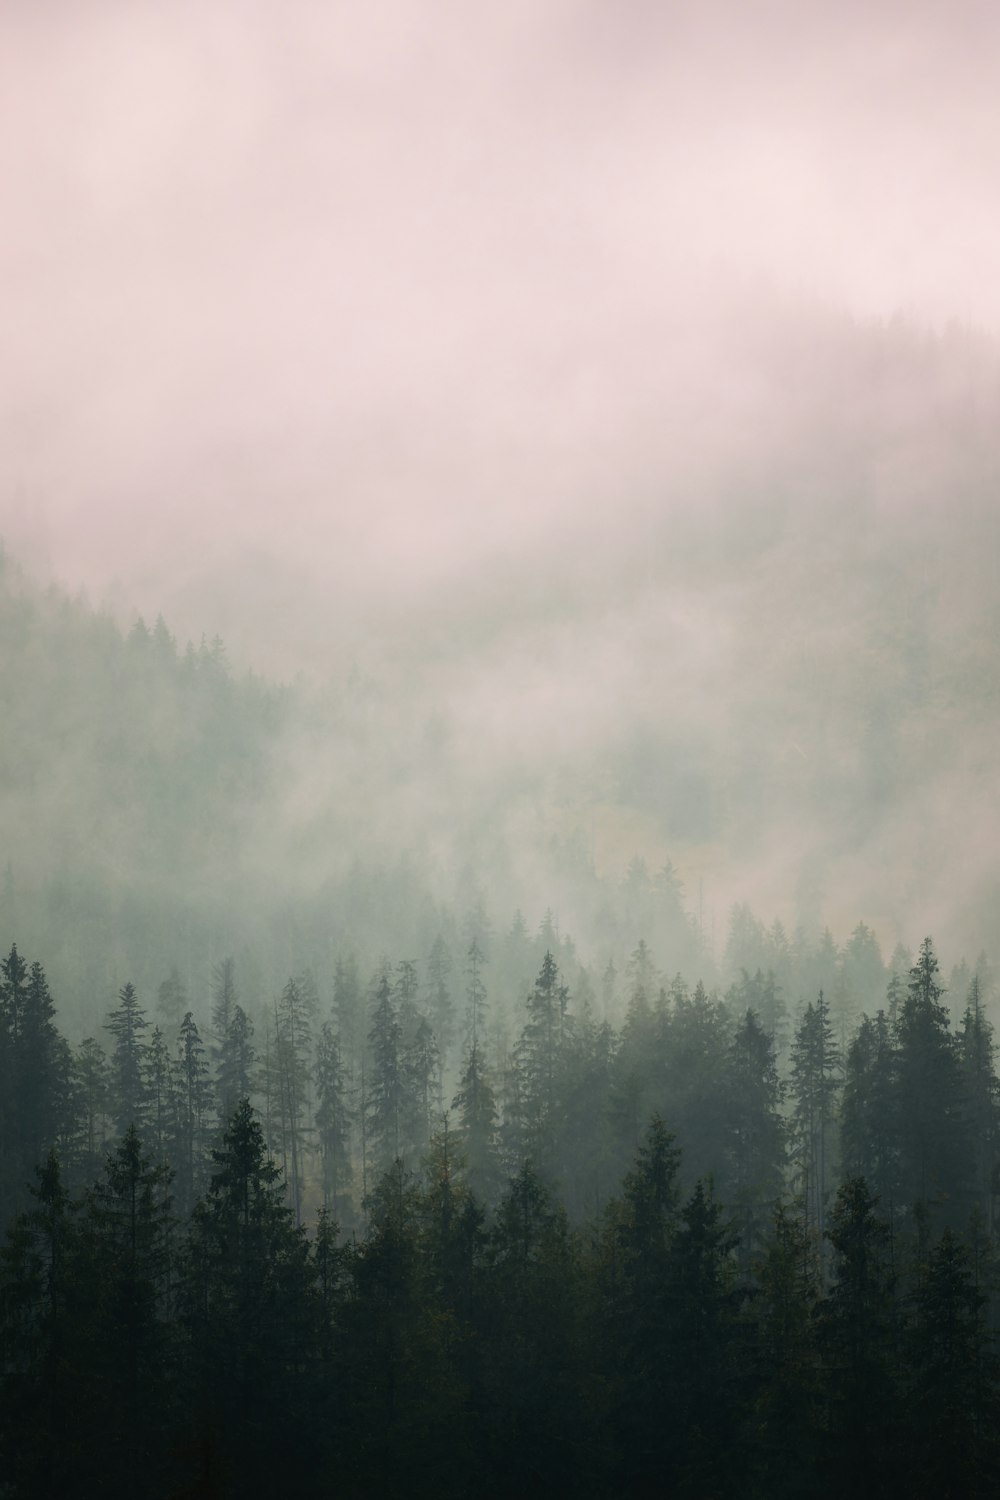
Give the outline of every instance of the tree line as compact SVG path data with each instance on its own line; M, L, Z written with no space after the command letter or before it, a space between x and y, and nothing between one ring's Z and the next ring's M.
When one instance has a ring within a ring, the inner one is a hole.
M4 1394L0 1452L12 1495L94 1490L134 1495L490 1492L707 1495L990 1494L995 1486L997 1079L992 1028L974 975L954 1028L929 938L906 975L891 978L883 1007L846 1032L822 992L798 1008L779 1043L774 976L746 973L724 996L661 977L644 942L630 956L621 1028L573 999L553 951L546 951L513 1036L492 1018L483 951L474 933L457 988L440 949L422 984L412 961L382 964L366 988L344 960L327 1017L308 973L287 981L260 1033L240 1003L233 964L218 966L205 1040L175 981L158 997L161 1027L126 983L107 1019L106 1046L89 1037L74 1049L60 1036L43 968L12 949L0 967L0 1173L7 1233L0 1280Z

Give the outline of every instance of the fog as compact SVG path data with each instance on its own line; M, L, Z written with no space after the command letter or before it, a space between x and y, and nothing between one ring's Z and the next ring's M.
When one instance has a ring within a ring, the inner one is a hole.
M180 638L222 635L234 668L305 680L324 708L290 724L280 751L280 794L259 809L246 859L296 887L347 869L360 848L424 851L449 894L466 866L504 871L496 898L578 914L551 847L578 838L599 877L619 881L633 854L673 863L722 936L732 902L845 934L863 917L888 946L940 930L953 957L989 942L995 899L997 324L998 20L994 6L731 5L452 5L109 4L7 6L7 78L0 110L5 358L0 376L4 455L0 532L29 570L130 621L162 613Z

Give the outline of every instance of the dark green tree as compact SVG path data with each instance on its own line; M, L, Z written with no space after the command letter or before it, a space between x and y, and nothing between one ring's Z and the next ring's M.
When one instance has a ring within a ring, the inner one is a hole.
M226 1032L217 1049L215 1089L220 1121L224 1124L231 1119L240 1099L253 1097L256 1092L258 1074L257 1057L253 1042L255 1025L239 1003L233 1006Z
M173 1156L178 1206L183 1215L188 1216L207 1183L208 1167L208 1145L212 1129L213 1095L204 1045L190 1010L185 1014L179 1029L177 1052L173 1067Z
M546 951L540 972L526 1003L527 1019L515 1050L515 1060L520 1076L521 1118L519 1124L518 1154L539 1163L551 1164L557 1123L560 1080L565 1044L569 1031L567 987L561 982L558 966L550 951Z
M733 1212L740 1243L740 1262L745 1278L749 1279L751 1267L763 1245L765 1228L780 1197L785 1156L785 1125L781 1112L783 1089L777 1070L773 1042L753 1011L748 1011L737 1026L731 1044L722 1106L727 1126L727 1153L721 1177L721 1196Z
M845 1169L851 1176L864 1178L878 1199L887 1218L893 1223L900 1199L898 1058L891 1021L885 1011L879 1011L874 1018L863 1017L857 1034L848 1047L841 1107L841 1158Z
M963 1224L972 1206L973 1153L958 1052L949 1031L949 1018L937 980L938 966L930 938L926 938L910 974L908 992L899 1009L896 1027L901 1204L912 1211L920 1204L920 1212L929 1216L928 1221L957 1225Z
M970 1252L947 1229L929 1255L926 1271L912 1297L913 1321L908 1333L910 1371L905 1399L906 1441L910 1494L929 1500L955 1500L996 1495L1000 1481L998 1423L997 1365L984 1317L985 1297L977 1288Z
M469 1053L458 1090L452 1102L452 1108L458 1112L458 1134L470 1190L484 1203L493 1204L498 1196L502 1180L497 1139L498 1115L495 1095L482 1062L479 1046L474 1046Z
M745 1402L746 1371L738 1319L740 1301L733 1255L738 1240L707 1185L699 1181L682 1211L680 1225L672 1241L666 1273L669 1303L669 1340L664 1351L666 1396L670 1427L665 1476L678 1496L695 1497L724 1493L732 1478L731 1470Z
M351 1153L351 1116L347 1077L339 1039L330 1022L324 1022L321 1028L316 1051L315 1078L317 1104L316 1123L324 1210L334 1215L340 1211L342 1196L348 1191L352 1178Z
M376 979L371 1029L369 1035L371 1066L368 1077L366 1101L368 1136L376 1166L384 1168L400 1157L403 1143L402 1131L406 1100L401 1041L401 1029L387 971L383 969Z
M816 1004L809 1003L796 1030L791 1050L792 1073L790 1090L793 1104L791 1131L792 1157L807 1230L815 1231L822 1265L825 1249L826 1205L836 1163L836 1106L841 1084L841 1066L828 1005L821 990Z
M980 987L978 976L971 980L962 1027L957 1039L964 1103L972 1150L972 1175L976 1206L989 1235L993 1234L996 1224L996 1201L998 1169L1000 1165L1000 1082L996 1070L996 1047L993 1028L980 1001Z
M112 1114L119 1134L123 1137L131 1124L140 1129L145 1127L148 1109L148 1100L144 1075L144 1058L146 1046L142 1039L148 1024L147 1017L140 1004L133 984L129 982L120 990L118 1007L108 1016L106 1028L115 1040L110 1062Z
M851 1178L839 1189L827 1232L833 1249L833 1283L820 1311L820 1346L824 1357L831 1492L835 1495L881 1496L895 1493L894 1483L900 1464L900 1352L890 1225L876 1214L878 1202L862 1178Z
M296 1227L279 1169L267 1151L261 1128L246 1098L238 1106L219 1147L211 1153L215 1167L205 1200L197 1207L191 1225L180 1292L188 1344L188 1370L185 1385L191 1402L190 1423L196 1437L192 1479L210 1493L259 1497L306 1492L306 1477L315 1458L302 1418L310 1402L309 1390L317 1326L313 1296L314 1271L304 1230Z

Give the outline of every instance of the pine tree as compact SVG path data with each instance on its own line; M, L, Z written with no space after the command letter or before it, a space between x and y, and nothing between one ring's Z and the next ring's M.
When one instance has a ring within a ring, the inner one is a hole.
M666 1475L673 1476L676 1493L693 1497L724 1493L731 1477L730 1468L741 1421L746 1372L739 1344L738 1301L732 1253L738 1240L707 1185L699 1181L681 1213L681 1223L672 1241L666 1273L669 1299L669 1341L665 1349L667 1408L672 1416Z
M996 1195L995 1186L1000 1155L1000 1082L996 1070L996 1048L992 1026L980 1002L980 987L978 977L973 977L958 1043L965 1111L971 1138L973 1186L977 1206L988 1234L992 1237L996 1219Z
M200 1435L198 1450L201 1483L208 1487L224 1475L228 1493L257 1497L307 1492L306 1476L313 1455L303 1433L302 1413L308 1409L315 1333L312 1293L314 1274L304 1230L296 1227L279 1169L267 1151L261 1128L246 1098L238 1106L213 1157L215 1167L206 1198L195 1210L189 1235L181 1293L190 1364L185 1384L192 1403L191 1426Z
M6 1079L4 1150L12 1203L24 1204L36 1165L70 1128L70 1052L54 1023L55 1009L43 968L36 960L29 967L14 947L0 966L4 978L0 986L0 1024L4 1031Z
M745 1278L749 1279L751 1265L763 1242L763 1232L781 1192L784 1161L785 1127L781 1112L783 1090L777 1071L773 1043L753 1011L748 1011L736 1028L731 1045L723 1104L728 1132L723 1198L733 1211L740 1236L740 1260Z
M428 1020L424 1017L419 1017L411 1044L406 1047L402 1062L405 1083L406 1115L404 1134L410 1156L419 1157L428 1145L441 1112L440 1069L440 1056L436 1038Z
M196 1024L189 1010L181 1022L173 1073L173 1160L175 1164L178 1206L184 1216L190 1213L205 1184L207 1165L206 1153L210 1130L213 1096L205 1050Z
M351 1180L350 1139L350 1116L346 1071L339 1039L330 1022L323 1022L316 1051L315 1076L317 1105L316 1126L319 1150L324 1210L336 1216L340 1210L342 1193L349 1187Z
M315 988L309 976L304 975L299 978L290 978L275 1005L274 1051L272 1061L278 1112L272 1120L273 1137L282 1154L296 1223L300 1223L308 1146L312 1044L312 1021L316 1008Z
M113 1037L115 1043L111 1059L111 1086L112 1112L119 1135L123 1137L131 1124L140 1129L145 1127L148 1105L144 1076L145 1045L141 1038L148 1025L145 1013L141 1007L133 984L129 982L119 991L119 1006L109 1015L106 1027Z
M997 1364L983 1314L986 1298L976 1287L970 1252L947 1229L931 1252L925 1273L912 1298L914 1321L909 1331L910 1375L906 1397L906 1446L910 1476L909 1494L929 1500L955 1500L996 1495L1000 1474L997 1421L1000 1416L997 1387Z
M467 978L466 1004L465 1044L467 1050L480 1044L485 1046L488 1039L486 1020L487 991L482 977L486 956L477 936L473 935L467 953L466 974Z
M799 1214L777 1205L764 1252L756 1270L757 1295L749 1303L756 1337L756 1376L754 1382L754 1418L760 1493L777 1500L813 1493L822 1425L819 1359L815 1336L820 1285L820 1266L815 1240Z
M926 938L911 972L907 995L900 1008L897 1023L900 1166L902 1202L911 1210L921 1204L921 1210L956 1226L963 1223L972 1205L972 1152L958 1055L949 1031L949 1020L937 979L938 965L930 938Z
M13 1493L29 1495L68 1494L79 1484L80 1468L76 1433L81 1397L78 1356L86 1349L91 1323L83 1317L86 1288L76 1263L77 1228L54 1151L36 1170L37 1184L31 1189L31 1206L19 1215L0 1250L0 1346L4 1351L0 1416L0 1450L3 1454L5 1478Z
M700 980L691 996L683 989L675 989L670 1015L660 1034L661 1064L652 1043L648 1046L651 1060L657 1060L662 1092L661 1109L669 1106L670 1120L684 1151L684 1176L690 1187L698 1178L706 1179L722 1170L731 1146L730 1123L718 1100L720 1080L727 1077L730 1068L732 1039L729 1019L724 1003L707 993Z
M356 1076L359 1070L363 1053L366 1033L363 997L356 960L353 954L337 957L334 974L333 993L333 1015L337 1033L341 1040L349 1075Z
M898 1465L900 1361L890 1226L875 1213L878 1205L863 1178L851 1178L840 1186L827 1233L833 1248L833 1284L821 1309L820 1332L825 1367L833 1494L876 1495L893 1493L893 1474Z
M495 1095L482 1063L480 1050L477 1045L470 1050L458 1090L451 1107L459 1112L459 1141L466 1165L467 1179L471 1190L476 1197L486 1204L494 1203L501 1184L497 1134L498 1115Z
M100 1169L104 1156L109 1127L110 1104L109 1091L110 1082L108 1060L103 1050L94 1038L86 1038L78 1047L71 1062L72 1091L76 1126L70 1152L70 1160L74 1179L79 1185L92 1182Z
M253 1045L254 1025L239 1003L233 1006L226 1033L217 1049L215 1088L220 1123L224 1125L233 1115L240 1099L252 1097L256 1091L258 1070L256 1052Z
M217 1065L229 1035L236 1009L239 1003L239 996L235 980L235 966L232 958L227 958L213 968L212 1009L211 1014L213 1042L212 1053Z
M827 1003L821 990L816 1004L808 1004L796 1032L791 1051L792 1067L791 1093L793 1100L792 1135L794 1159L803 1206L806 1227L816 1232L821 1264L824 1256L827 1196L835 1162L836 1101L840 1086L840 1060Z
M900 1200L898 1055L890 1020L885 1011L879 1011L874 1018L864 1017L857 1034L848 1049L841 1109L841 1157L846 1171L853 1177L864 1178L880 1202L889 1221L893 1223Z
M107 1493L124 1497L135 1492L136 1477L152 1459L158 1468L164 1464L171 1392L170 1291L174 1251L169 1169L145 1156L135 1127L130 1125L118 1147L107 1158L105 1175L88 1197L84 1230L88 1283L96 1289L96 1311L99 1334L90 1369L101 1392L106 1424L101 1435L99 1462Z
M154 1026L151 1037L142 1057L143 1077L148 1107L148 1120L146 1139L155 1160L162 1162L168 1159L175 1135L174 1084L170 1055L160 1026Z
M453 966L451 956L443 937L439 934L435 939L427 962L427 1009L431 1027L438 1041L443 1071L448 1074L455 1042L455 1008L450 989L450 978Z
M372 1060L368 1081L366 1107L369 1138L376 1164L384 1168L400 1157L402 1146L402 1128L405 1105L405 1083L402 1066L400 1025L387 972L383 968L376 981L372 1022L369 1038Z
M515 1061L521 1076L520 1086L522 1115L520 1124L519 1155L539 1163L551 1161L555 1131L559 1080L564 1045L568 1032L568 990L560 981L559 970L551 952L547 951L533 989L526 1002L528 1016L515 1052Z

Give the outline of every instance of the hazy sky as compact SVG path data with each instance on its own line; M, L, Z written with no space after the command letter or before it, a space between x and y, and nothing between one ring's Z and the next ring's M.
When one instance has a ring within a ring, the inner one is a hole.
M7 0L1 22L0 142L3 468L0 528L28 559L98 593L117 577L123 601L180 612L182 627L233 627L233 609L207 610L212 588L279 572L293 592L325 591L355 605L447 587L457 575L617 521L624 506L700 504L707 490L683 476L712 474L773 419L753 320L823 304L867 319L894 313L999 326L1000 14L994 4L675 3L544 0L323 3ZM294 609L283 627L295 652Z

